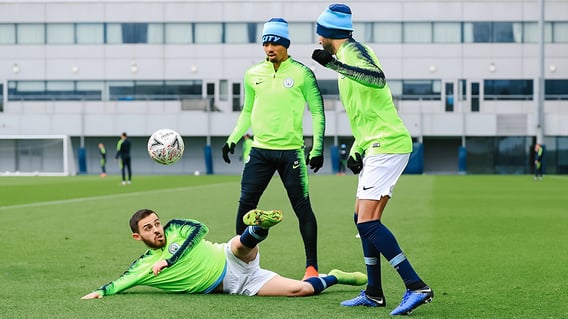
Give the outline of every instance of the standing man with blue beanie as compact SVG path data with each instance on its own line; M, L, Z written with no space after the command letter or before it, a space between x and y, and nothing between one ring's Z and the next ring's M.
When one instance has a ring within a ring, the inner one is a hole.
M237 214L236 227L237 234L242 234L246 227L242 219L249 210L256 209L261 196L270 182L275 172L278 172L298 221L306 256L306 267L304 279L318 276L317 252L317 222L311 206L308 188L308 164L315 174L323 165L323 144L325 128L325 116L322 97L313 72L306 66L290 57L287 50L290 45L287 21L281 18L273 18L264 24L262 35L262 43L267 59L247 69L244 78L244 105L237 123L222 149L223 158L226 163L230 163L229 153L233 154L235 146L247 130L251 127L254 138L248 161L244 166L241 182L241 192ZM305 156L303 118L307 103L311 113L313 126L313 144L310 153Z
M398 115L380 63L373 50L366 45L358 42L352 36L352 13L350 8L343 4L332 4L317 18L316 31L323 49L315 49L311 57L323 66L339 73L338 84L341 100L345 108L355 140L349 154L347 165L354 173L359 175L354 218L361 240L368 277L368 286L356 298L342 302L342 306L359 306L382 307L387 305L382 289L380 266L380 253L391 264L401 277L407 289L399 306L392 311L390 315L407 315L419 306L432 300L433 292L418 275L401 249L394 235L381 221L384 209L392 195L392 190L407 164L412 150L412 140L409 132Z

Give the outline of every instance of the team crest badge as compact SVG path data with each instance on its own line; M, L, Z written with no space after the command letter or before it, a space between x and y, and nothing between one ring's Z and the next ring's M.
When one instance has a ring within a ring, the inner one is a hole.
M291 78L286 78L283 82L284 87L289 88L293 87L294 84L294 80Z
M173 243L169 245L168 248L169 253L174 254L179 250L180 246L180 245L176 243Z

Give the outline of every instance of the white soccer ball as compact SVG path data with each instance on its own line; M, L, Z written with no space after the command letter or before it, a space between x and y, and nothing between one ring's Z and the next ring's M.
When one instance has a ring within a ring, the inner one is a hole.
M149 156L158 163L165 165L169 165L175 163L182 157L184 150L184 143L182 138L176 131L169 129L160 129L153 133L150 137L147 145Z

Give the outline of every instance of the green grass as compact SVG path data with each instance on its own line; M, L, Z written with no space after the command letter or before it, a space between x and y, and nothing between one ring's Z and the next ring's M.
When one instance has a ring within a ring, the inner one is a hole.
M136 176L132 185L122 187L118 177L77 176L73 177L0 177L0 318L287 318L389 318L388 314L400 301L404 288L396 272L383 260L383 284L388 304L387 309L343 308L338 303L359 294L359 287L334 286L319 296L304 298L169 294L152 288L137 287L122 294L84 302L80 297L121 274L145 249L140 243L131 239L128 224L129 216L137 209L147 207L158 211L164 221L173 218L195 218L210 226L209 241L223 242L232 237L240 187L238 176ZM434 302L419 308L412 316L417 318L568 318L568 291L565 280L568 276L568 179L564 176L546 176L542 182L534 182L531 176L418 176L403 175L382 220L392 230L415 269L436 292ZM352 219L355 176L310 175L311 201L318 219L320 271L325 272L336 267L347 270L365 271L360 245ZM303 274L304 254L296 220L279 179L274 179L258 206L267 209L283 209L285 221L271 231L270 238L262 243L262 267L299 279Z

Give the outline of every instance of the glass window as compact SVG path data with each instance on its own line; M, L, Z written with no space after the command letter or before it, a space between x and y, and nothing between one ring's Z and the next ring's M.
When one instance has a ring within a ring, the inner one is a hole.
M249 23L224 23L225 37L225 43L234 43L238 44L255 43L253 38L251 43L251 38L249 30Z
M493 32L492 38L492 42L506 43L510 43L515 42L520 43L522 39L520 24L509 22L493 22L492 30Z
M109 100L113 101L116 100L129 101L135 99L135 90L134 81L109 81L108 84L109 96Z
M409 23L404 23L403 27L403 31L404 43L428 43L432 42L432 23L428 22L407 22Z
M74 29L74 25L70 23L58 23L54 24L47 24L47 44L74 44L75 40Z
M4 103L4 96L3 85L4 84L0 83L0 112L2 112L5 110L3 109Z
M507 137L499 137L495 138L496 145L495 160L495 173L502 174L524 174L528 173L526 162L527 164L529 161L529 155L527 151L530 145L530 137L523 137L509 136Z
M461 34L462 36L461 27L461 23L457 22L434 22L433 25L433 41L436 43L461 43Z
M495 137L466 137L466 151L467 173L470 174L493 174L494 172L495 141Z
M441 80L402 80L402 100L441 100L441 94L440 90L441 86Z
M256 43L261 43L262 41L262 32L264 27L264 23L257 23L256 33L255 40ZM314 32L313 29L312 32Z
M368 43L373 41L373 29L374 27L372 23L368 22L359 22L357 23L353 23L353 36L356 40L361 42Z
M232 84L232 110L235 111L241 111L242 107L241 100L241 84L237 82L233 83Z
M17 40L18 44L45 44L45 25L37 23L29 24L17 24Z
M492 30L491 26L492 26L491 22L465 22L464 25L464 33L463 37L465 43L484 43L491 42Z
M176 99L190 98L201 97L202 95L202 80L180 80L178 81L165 81L165 89L164 94L169 97L172 97Z
M339 93L338 84L336 79L332 80L317 80L318 86L322 95L327 96L335 96L339 95Z
M3 44L15 44L16 42L16 26L13 24L0 24L0 45Z
M374 23L373 27L374 43L402 43L402 24L398 22L387 22L383 23Z
M314 23L289 23L289 31L290 39L292 43L315 43L315 38Z
M551 80L545 80L545 100L568 100L568 80L564 79L553 79Z
M553 27L553 42L558 43L568 43L568 22L554 22Z
M223 42L222 36L223 34L223 27L222 23L195 23L195 43L204 44L219 44Z
M150 23L149 25L148 23L147 38L147 43L152 44L160 44L164 43L164 25L161 23Z
M396 99L400 99L402 97L403 91L402 86L403 88L402 81L403 80L387 80L387 83L391 91L392 96L398 98Z
M538 23L536 22L525 22L523 25L523 35L525 43L538 43L539 36ZM545 23L544 27L545 37L545 43L552 43L552 23Z
M111 44L118 44L123 43L122 36L121 25L118 23L109 23L107 24L106 25L106 43Z
M219 82L219 100L222 101L228 101L228 80L224 79L221 79Z
M8 81L8 101L19 100L45 100L45 91L46 85L45 81Z
M484 80L484 100L532 100L533 96L533 80Z
M122 36L122 43L128 44L147 43L148 31L148 24L144 23L121 23L120 28Z
M103 81L76 81L76 94L81 97L82 100L98 100L98 101L102 100L103 85Z
M169 44L186 44L193 43L193 28L192 24L188 23L170 23L165 25L165 42Z
M104 25L99 23L81 23L76 25L76 44L100 44L104 43Z

